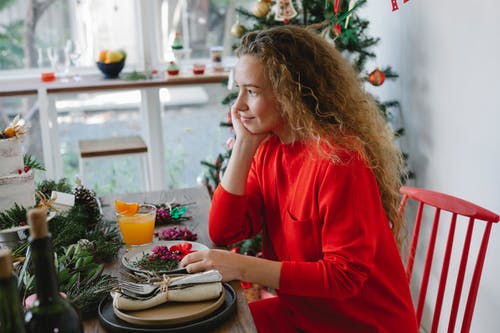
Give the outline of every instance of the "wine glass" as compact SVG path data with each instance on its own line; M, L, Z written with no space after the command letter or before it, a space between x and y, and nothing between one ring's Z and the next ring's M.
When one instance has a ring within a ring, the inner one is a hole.
M59 60L59 56L57 51L55 48L51 47L50 47L46 49L47 55L47 56L50 62L53 72L55 73L57 68L57 64Z
M37 57L37 62L38 68L42 68L44 64L43 50L42 48L38 48L37 51L38 56Z
M62 82L69 82L70 72L70 53L72 49L73 45L72 41L71 40L67 40L65 45L64 48L64 68L61 79Z
M81 50L80 46L76 43L72 41L67 41L72 43L71 44L71 45L69 53L69 57L71 66L75 69L74 71L73 80L75 81L79 81L81 80L81 76L77 73L76 68L78 67L80 58L82 53Z

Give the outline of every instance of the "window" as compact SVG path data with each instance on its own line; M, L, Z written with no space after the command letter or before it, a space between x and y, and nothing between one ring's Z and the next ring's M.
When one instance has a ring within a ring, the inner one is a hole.
M231 53L231 44L235 38L228 32L234 21L234 9L237 5L228 0L110 0L106 1L90 0L15 0L0 2L0 85L8 85L8 80L1 80L27 74L39 77L40 71L53 67L48 55L52 58L56 72L65 70L65 48L69 40L74 41L80 51L78 64L80 70L98 72L95 62L100 49L123 49L127 51L126 71L143 70L148 61L158 69L166 68L168 57L173 55L170 46L177 31L182 34L186 58L208 58L210 46L224 46L226 56ZM163 113L165 173L169 187L195 186L197 177L204 169L199 162L217 154L224 144L226 131L217 126L228 110L220 104L226 93L225 87L219 84L208 87L189 87L161 89L160 98ZM63 175L72 179L78 169L77 141L82 138L97 137L110 132L102 133L103 122L115 132L124 135L141 133L140 95L138 91L124 91L126 96L103 92L54 95L57 113L59 148L63 161ZM0 97L0 125L5 125L18 113L31 124L30 139L25 141L25 151L41 160L43 156L38 107L36 96L17 97ZM100 192L110 190L119 192L136 190L121 180L128 175L121 165L102 164L97 170L105 170L113 173L115 188L100 188ZM27 22L26 18L34 3L47 5L35 22ZM32 26L32 39L23 33L26 25ZM124 102L118 106L117 101Z
M231 40L233 37L228 33L233 23L235 1L225 0L163 0L161 6L162 42L163 52L162 50L163 61L171 60L174 56L171 46L177 33L179 33L183 43L185 55L191 58L209 58L209 49L214 46L224 46L226 56L231 53Z
M78 61L77 65L95 69L95 62L98 52L103 49L124 49L127 53L127 68L140 69L143 61L141 51L141 30L140 7L145 5L138 0L51 0L39 1L16 0L0 2L0 71L33 68L48 68L56 65L60 71L65 64L65 49L68 40L74 41L81 53L74 57ZM157 29L146 33L154 35L159 44L158 59L152 59L154 63L164 63L172 59L173 55L171 47L177 31L182 36L186 56L192 58L208 58L210 46L223 46L225 55L230 55L233 36L228 32L235 20L235 7L245 1L215 0L148 0L147 6L152 6L160 12L158 20L154 20ZM33 11L41 13L32 20L27 19Z
M108 1L86 0L36 1L18 0L5 3L4 8L0 7L0 70L54 67L61 70L65 63L67 41L71 40L78 46L77 50L81 52L74 60L78 59L78 65L93 67L99 50L104 49L117 49L122 48L127 50L127 65L134 65L139 63L139 27L135 0L120 0ZM39 11L40 15L31 20L27 19L32 11Z

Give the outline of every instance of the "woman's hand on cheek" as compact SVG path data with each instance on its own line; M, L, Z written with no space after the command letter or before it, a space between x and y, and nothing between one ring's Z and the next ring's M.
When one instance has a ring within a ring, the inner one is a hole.
M232 123L236 136L236 140L242 142L250 143L255 146L258 147L260 144L269 134L267 133L256 134L249 131L244 125L241 121L239 113L233 105L231 108L231 119Z
M212 250L199 251L188 254L180 262L181 266L185 267L189 273L193 273L216 269L223 275L223 281L241 280L241 273L242 261L244 256L224 250L210 249Z
M237 110L233 105L230 110L231 116L231 122L234 130L237 137L240 137L244 135L251 135L251 134L243 125L240 119L240 118L239 114Z

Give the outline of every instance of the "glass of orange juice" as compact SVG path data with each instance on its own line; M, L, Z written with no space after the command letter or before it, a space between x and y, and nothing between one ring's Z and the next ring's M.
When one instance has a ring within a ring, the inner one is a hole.
M127 247L130 247L134 245L142 245L150 243L153 241L154 230L156 214L156 207L148 204L140 204L138 211L133 214L125 212L116 212L119 227L124 241Z

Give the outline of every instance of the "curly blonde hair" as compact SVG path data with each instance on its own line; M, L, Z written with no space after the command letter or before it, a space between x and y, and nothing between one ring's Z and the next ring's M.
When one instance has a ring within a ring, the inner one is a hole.
M406 238L406 228L403 218L398 212L400 198L399 191L403 166L402 154L394 141L394 135L372 97L364 91L362 84L353 68L334 47L317 34L303 27L288 25L248 33L242 37L240 46L237 51L238 56L249 55L257 57L263 64L267 75L280 105L282 116L290 127L294 136L292 139L301 141L310 140L317 142L319 150L326 143L329 153L338 148L359 153L367 162L375 174L385 212L390 223L397 244L401 248ZM338 156L330 153L331 158L337 160Z

